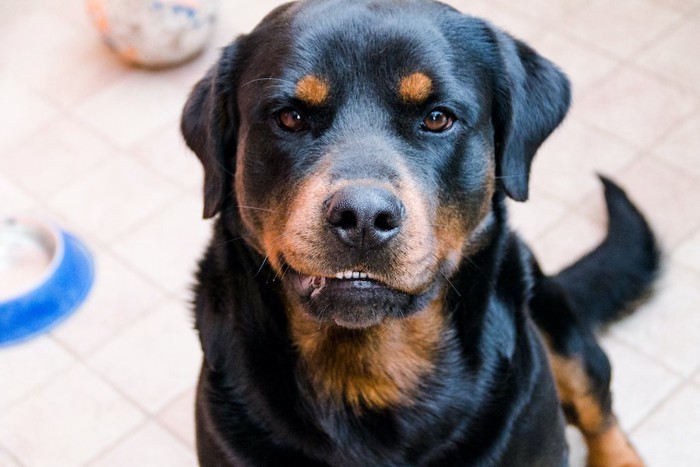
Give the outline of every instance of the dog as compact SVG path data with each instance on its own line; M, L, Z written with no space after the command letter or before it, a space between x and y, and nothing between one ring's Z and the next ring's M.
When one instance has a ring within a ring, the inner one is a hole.
M194 303L196 324L204 354L196 399L196 434L199 463L204 466L568 466L565 423L575 424L584 435L592 466L636 466L644 464L621 430L611 409L610 363L596 341L594 331L624 315L651 290L661 259L655 236L642 215L615 183L603 177L609 220L607 236L594 250L556 275L544 275L531 251L508 226L506 200L526 201L531 161L540 145L564 118L570 103L570 85L563 72L524 43L484 21L430 0L308 0L277 7L254 30L223 49L219 60L193 88L181 117L183 138L204 166L204 218L216 217L211 242L199 266Z

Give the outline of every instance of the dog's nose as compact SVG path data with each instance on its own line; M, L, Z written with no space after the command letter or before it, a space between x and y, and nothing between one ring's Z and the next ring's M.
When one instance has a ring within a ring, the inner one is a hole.
M357 249L368 250L382 246L399 233L404 213L404 206L398 198L388 191L382 188L361 186L349 186L338 191L329 199L326 215L328 221L336 234L344 243Z

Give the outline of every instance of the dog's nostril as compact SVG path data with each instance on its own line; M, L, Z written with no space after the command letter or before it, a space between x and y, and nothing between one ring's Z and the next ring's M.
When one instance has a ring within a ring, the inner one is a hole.
M357 216L353 211L349 210L345 210L340 213L339 219L335 222L331 222L333 225L342 229L347 229L356 228L358 223Z
M398 227L399 223L398 223L396 218L390 213L381 213L375 218L374 225L376 229L383 231L390 231Z

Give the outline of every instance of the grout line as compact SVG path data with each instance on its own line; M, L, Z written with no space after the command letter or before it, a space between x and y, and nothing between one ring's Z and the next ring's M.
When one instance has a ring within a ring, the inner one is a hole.
M628 435L633 435L638 430L650 419L657 414L663 405L664 405L683 390L688 385L688 381L681 380L662 398L653 405L645 415L628 430Z
M625 348L629 351L657 365L679 379L679 382L683 382L687 377L677 370L669 366L663 361L657 358L656 356L645 353L641 351L635 346L628 344L628 342L620 338L613 332L605 332L606 339L612 339L616 344ZM610 325L611 330L615 328L615 322ZM635 309L631 314L636 314L640 309ZM622 318L623 322L626 318ZM641 304L640 308L644 306Z
M130 436L134 434L139 430L145 427L151 420L147 418L141 422L136 425L132 428L126 431L118 437L115 440L82 464L83 467L87 467L97 461L111 452L118 447L118 445L124 441Z
M0 418L3 418L5 413L24 403L32 397L33 397L44 389L48 385L58 378L65 374L81 362L80 360L75 358L72 352L68 352L72 360L63 368L59 370L32 388L24 392L16 399L4 408L2 414L0 414ZM65 350L65 347L58 342L53 343ZM53 341L53 337L49 333L45 336ZM16 345L22 345L25 343L22 342Z
M26 466L11 450L4 445L0 445L0 451L5 455L12 461L17 464L18 467L22 467Z
M194 452L196 458L196 445L190 444L188 440L183 439L182 437L169 427L165 424L161 422L159 418L156 416L153 421L161 428L174 438L177 442L188 450ZM194 433L195 428L193 424L191 427ZM193 412L195 409L194 404L191 408Z

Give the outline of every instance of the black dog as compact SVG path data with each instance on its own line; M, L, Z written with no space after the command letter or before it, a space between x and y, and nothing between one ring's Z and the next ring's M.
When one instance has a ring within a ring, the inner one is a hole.
M283 6L270 13L252 33L238 38L194 89L183 113L182 132L205 168L204 216L218 216L211 245L200 265L196 295L196 324L205 354L197 396L197 445L201 465L316 466L500 465L505 466L566 466L565 417L585 434L591 465L642 465L611 414L609 364L592 331L622 314L651 287L660 260L653 235L642 217L617 186L604 179L610 222L607 238L597 249L554 277L543 275L529 250L507 226L505 198L527 199L530 163L538 147L564 118L570 99L568 80L556 67L527 46L484 22L428 0L312 0Z

